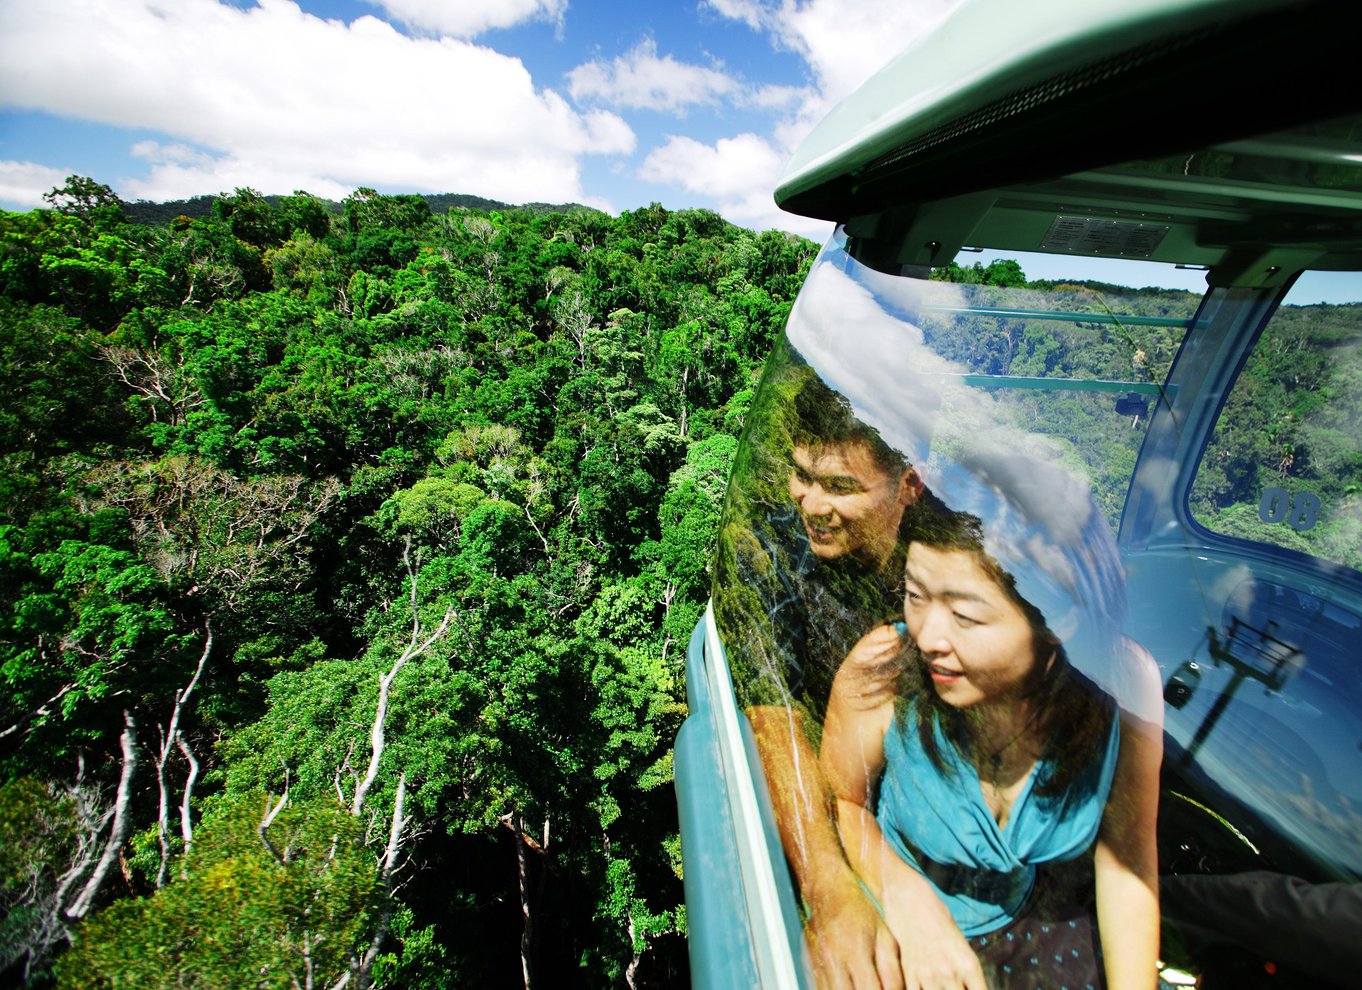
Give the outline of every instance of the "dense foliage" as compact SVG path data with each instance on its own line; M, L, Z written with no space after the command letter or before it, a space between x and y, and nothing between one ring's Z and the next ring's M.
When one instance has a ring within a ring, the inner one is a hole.
M336 215L306 193L270 202L248 189L214 199L208 214L153 227L131 221L107 188L77 176L49 197L53 208L0 216L0 347L8 386L0 395L0 675L4 684L0 730L0 964L7 979L72 986L354 986L671 985L684 978L684 924L669 749L683 715L682 648L708 594L707 567L726 476L761 362L787 314L814 245L776 232L752 234L703 211L636 210L615 218L592 211L432 209L425 199L357 191Z
M0 458L0 975L29 985L255 987L672 986L687 967L670 747L683 716L683 646L709 595L709 567L725 485L764 357L784 323L815 246L784 234L743 231L704 211L491 210L360 190L335 209L304 193L269 200L245 188L155 227L133 221L105 186L75 176L39 211L0 214ZM1250 361L1197 476L1192 511L1218 532L1283 542L1357 566L1357 307L1286 307ZM931 347L975 375L1161 383L1198 301L1192 294L1081 283L1028 283L1014 260L940 270L972 304L1010 313L939 312L921 325ZM1052 437L1116 522L1149 410L1114 393L1027 387L996 389L1004 420ZM1314 531L1251 532L1263 485L1287 485L1348 509ZM943 414L938 445L971 421ZM1055 321L1037 309L1094 315Z
M1189 503L1199 523L1218 533L1277 545L1362 570L1362 332L1362 305L1314 305L1281 306L1273 315L1228 396L1202 460ZM1296 508L1287 510L1283 524L1267 524L1262 513L1273 489L1291 498ZM1313 496L1317 510L1300 517L1301 497Z

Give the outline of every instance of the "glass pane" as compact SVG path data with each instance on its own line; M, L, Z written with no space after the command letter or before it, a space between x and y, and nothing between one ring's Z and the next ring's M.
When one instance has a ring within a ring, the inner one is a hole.
M1200 298L1178 290L1129 290L1098 282L1003 286L893 277L860 265L835 241L817 261L754 401L730 486L716 566L712 605L740 704L752 724L787 862L813 927L826 915L827 864L849 857L882 911L912 927L923 922L899 901L908 868L927 878L990 973L1015 965L1039 965L1048 984L1056 952L1077 960L1077 986L1101 979L1093 925L1094 843L1113 783L1119 739L1158 744L1159 701L1153 661L1124 633L1124 585L1114 534L1144 431ZM1048 946L1043 964L1008 954L1030 938ZM1129 827L1136 842L1153 841L1152 813ZM1009 859L1014 832L1029 846L1026 861Z
M921 328L924 342L932 351L970 373L940 379L943 406L936 419L934 448L947 454L961 444L973 445L976 431L1000 422L1051 441L1051 455L1091 481L1094 497L1115 529L1151 409L1201 297L1185 291L1148 289L1136 291L1108 285L1058 282L1047 288L1010 288L932 283L922 309Z
M1306 302L1320 284L1307 273L1269 321L1224 405L1194 481L1189 504L1196 522L1213 533L1290 549L1362 571L1362 302L1331 304ZM1362 300L1362 273L1339 273L1330 280L1329 295Z

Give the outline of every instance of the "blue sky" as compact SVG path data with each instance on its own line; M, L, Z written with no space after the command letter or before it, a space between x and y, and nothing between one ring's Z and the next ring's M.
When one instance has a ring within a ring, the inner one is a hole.
M789 154L830 107L958 5L959 0L184 0L0 0L0 208L27 210L72 173L94 177L126 199L162 201L249 187L268 194L302 190L338 200L364 185L385 192L457 192L511 202L583 202L615 213L657 201L670 208L705 207L754 230L778 226L822 241L831 226L781 213L771 194ZM1124 279L1066 258L1067 275L1203 289L1204 277L1165 266L1135 265ZM1056 277L1033 258L1024 267L1031 277Z
M658 201L671 208L707 207L751 228L778 226L821 239L828 226L779 213L770 194L789 152L827 109L954 6L957 0L424 0L0 0L0 208L28 209L70 173L92 176L128 199L166 200L248 186L265 193L310 192L338 200L363 185L385 192L462 192L512 202L583 202L616 212Z

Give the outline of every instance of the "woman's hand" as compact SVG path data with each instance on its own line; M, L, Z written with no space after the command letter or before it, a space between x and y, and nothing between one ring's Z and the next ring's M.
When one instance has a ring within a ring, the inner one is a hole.
M873 628L859 639L850 650L838 671L834 689L840 693L845 703L854 709L873 706L891 698L897 686L897 678L900 671L904 637L906 633L901 630L902 623L887 623Z
M893 869L894 863L886 860L894 875L886 878L884 890L886 922L898 948L898 962L905 990L989 990L978 958L938 895L922 877L901 861L896 861L903 870Z

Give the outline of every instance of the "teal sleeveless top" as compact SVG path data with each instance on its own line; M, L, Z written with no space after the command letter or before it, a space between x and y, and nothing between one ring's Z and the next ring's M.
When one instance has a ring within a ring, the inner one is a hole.
M911 711L896 717L885 736L885 768L881 779L877 818L885 839L903 860L923 874L939 893L966 938L1002 929L1020 913L1035 884L1036 865L1079 858L1095 841L1112 783L1119 746L1119 716L1114 712L1106 746L1061 795L1035 794L1037 777L1048 768L1049 760L1038 761L1015 801L1005 825L1000 828L985 803L977 770L935 726L937 744L950 773L939 772L923 749Z

